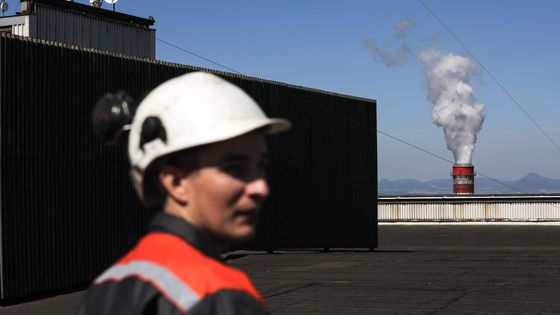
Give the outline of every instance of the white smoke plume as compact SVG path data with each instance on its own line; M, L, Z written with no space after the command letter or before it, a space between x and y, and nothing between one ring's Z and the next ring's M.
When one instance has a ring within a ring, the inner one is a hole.
M395 31L395 35L400 44L394 53L382 48L373 40L365 40L364 45L376 60L383 62L387 66L396 68L402 66L403 63L409 60L412 55L412 51L407 42L407 30L415 25L414 21L405 19L396 23L394 27Z
M477 73L477 65L469 58L449 53L445 53L437 49L432 48L421 51L418 55L418 59L422 66L426 79L428 99L432 104L432 119L434 124L443 129L448 149L453 152L456 164L470 164L477 137L484 121L483 113L485 105L477 101L473 94L473 89L469 84L470 78Z
M399 21L394 25L395 31L397 38L407 39L406 38L406 33L408 29L413 27L416 25L414 21L408 19L404 19Z

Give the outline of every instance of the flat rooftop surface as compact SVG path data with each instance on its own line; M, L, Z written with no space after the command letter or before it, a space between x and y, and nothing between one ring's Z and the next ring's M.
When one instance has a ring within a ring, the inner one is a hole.
M534 225L408 225L388 224L379 226L379 248L374 252L363 250L334 249L329 252L317 251L278 251L273 254L249 252L233 252L228 257L229 263L247 272L268 303L269 309L275 314L471 314L508 314L560 313L560 226ZM0 314L74 314L83 292L79 292L0 308Z

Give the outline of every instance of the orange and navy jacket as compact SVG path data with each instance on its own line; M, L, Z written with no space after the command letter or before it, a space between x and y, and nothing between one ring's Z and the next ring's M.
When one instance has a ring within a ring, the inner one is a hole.
M167 214L160 213L151 224L149 233L142 238L132 250L97 278L86 294L79 309L79 314L192 314L267 314L262 298L244 273L223 263L206 238L200 231L185 221Z

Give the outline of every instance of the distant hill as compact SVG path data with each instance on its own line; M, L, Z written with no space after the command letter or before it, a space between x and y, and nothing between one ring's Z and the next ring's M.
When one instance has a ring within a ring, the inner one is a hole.
M494 181L480 176L475 177L475 194L515 194L519 193L536 194L560 193L560 179L554 179L546 178L534 173L530 173L519 180L515 181L498 180ZM383 179L378 182L378 191L379 195L429 195L452 194L452 177L448 179L438 179L426 181L420 181L412 179L389 180Z

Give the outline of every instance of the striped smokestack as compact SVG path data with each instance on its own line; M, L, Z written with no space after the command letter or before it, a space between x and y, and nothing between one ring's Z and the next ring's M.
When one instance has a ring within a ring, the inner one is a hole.
M463 195L470 195L474 194L474 178L475 174L474 170L474 166L470 164L457 164L453 166L452 178L453 176L453 190L454 194Z

